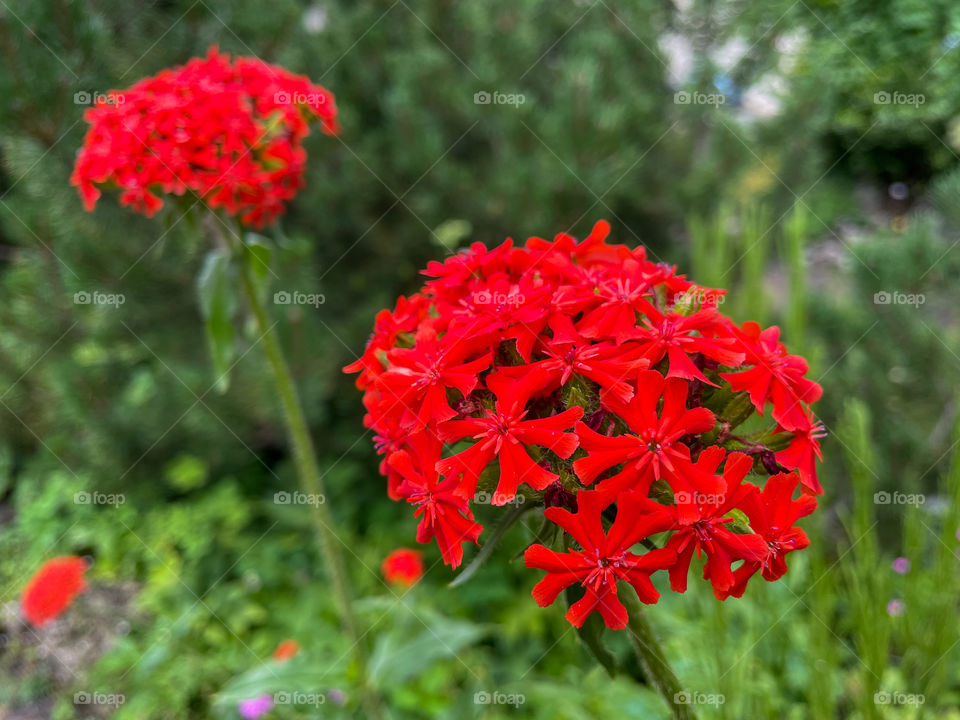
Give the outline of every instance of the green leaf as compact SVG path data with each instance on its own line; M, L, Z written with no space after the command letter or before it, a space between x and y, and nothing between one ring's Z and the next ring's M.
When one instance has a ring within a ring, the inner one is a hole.
M261 298L265 298L269 285L269 276L271 275L270 264L272 253L272 247L264 236L255 233L249 232L244 235L244 245L245 261L251 269L256 290Z
M588 651L607 672L612 679L617 675L617 663L613 654L608 650L603 641L603 634L606 627L599 613L591 613L586 620L581 628L577 628L578 636ZM576 595L576 590L579 586L575 585L567 588L565 594L568 606L573 604L580 599Z
M218 392L225 393L229 386L229 368L235 354L233 315L237 305L237 281L229 253L221 248L209 251L197 281L197 289L202 313L205 320L206 333L216 376L215 386Z
M388 632L379 637L371 657L368 670L371 682L374 686L383 689L395 688L427 670L432 664L440 660L455 657L460 650L474 642L486 633L486 628L469 622L451 619L431 613L418 612L418 622L408 625L396 625ZM419 629L411 638L410 628Z
M513 505L507 513L503 515L490 537L486 540L478 553L473 559L448 586L452 588L459 586L466 582L481 568L505 534L526 512L535 508L534 504L521 504Z

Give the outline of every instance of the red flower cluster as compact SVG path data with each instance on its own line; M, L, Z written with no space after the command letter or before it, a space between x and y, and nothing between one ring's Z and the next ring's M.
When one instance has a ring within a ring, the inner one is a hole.
M618 599L618 580L626 581L646 604L659 599L649 575L667 569L672 590L684 592L693 555L705 556L704 574L719 599L742 595L749 579L758 572L772 582L786 572L784 556L810 542L795 522L815 509L820 487L816 474L822 428L808 407L822 394L819 386L805 377L807 362L786 352L776 327L738 326L716 309L725 292L697 286L668 266L647 261L645 249L606 244L609 225L600 221L583 243L563 233L551 242L535 237L519 248L510 239L492 251L479 244L443 263L430 263L422 291L381 312L365 353L345 370L360 373L357 385L364 391L365 423L374 430L390 497L414 505L420 543L436 537L445 563L455 567L462 563L464 542L476 543L481 532L470 505L488 499L493 506L522 501L546 505L545 516L578 546L562 540L553 548L533 544L525 554L526 566L548 572L532 592L539 605L550 605L562 590L576 583L586 590L566 615L578 627L596 610L611 628L624 628L628 614ZM649 552L633 552L641 541Z
M29 581L21 597L21 609L26 620L37 627L44 625L58 617L86 587L84 576L86 569L86 563L82 558L74 556L62 556L47 561Z
M254 58L238 57L233 60L212 48L206 57L141 80L128 89L98 97L95 106L87 110L84 118L91 124L76 162L70 183L78 187L86 209L91 212L100 196L99 185L118 186L122 191L119 202L151 217L164 203L158 193L195 194L211 206L239 216L243 224L258 227L271 223L302 186L306 157L302 141L309 131L308 119L317 118L324 132L333 134L337 132L336 109L332 93L302 77Z

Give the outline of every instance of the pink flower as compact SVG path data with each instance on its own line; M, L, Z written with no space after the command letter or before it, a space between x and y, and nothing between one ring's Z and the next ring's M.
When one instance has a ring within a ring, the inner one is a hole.
M910 560L904 557L897 557L892 564L892 569L897 573L902 575L908 573L911 568L911 564Z
M255 698L244 700L238 702L238 709L242 717L246 720L255 720L259 718L272 710L273 706L273 700L269 694L263 694Z

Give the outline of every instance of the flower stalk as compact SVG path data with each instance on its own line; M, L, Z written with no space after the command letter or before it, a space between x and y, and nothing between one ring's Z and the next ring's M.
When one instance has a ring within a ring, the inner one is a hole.
M296 386L276 333L269 317L262 294L258 292L252 262L256 261L246 252L242 239L238 236L227 241L227 245L236 260L245 297L254 318L274 380L293 453L298 476L304 492L309 495L326 498L325 486ZM380 701L368 682L366 647L352 608L352 596L343 556L338 544L342 542L336 534L331 511L325 501L308 503L316 541L328 573L340 618L352 647L352 654L357 667L361 698L367 717L377 720L383 717ZM220 241L224 239L219 227L217 231Z
M628 629L630 641L644 674L644 680L652 686L663 698L670 708L671 716L674 720L696 720L696 715L691 704L683 701L687 697L676 675L667 661L666 656L647 618L647 614L640 603L625 593L623 601L629 612Z

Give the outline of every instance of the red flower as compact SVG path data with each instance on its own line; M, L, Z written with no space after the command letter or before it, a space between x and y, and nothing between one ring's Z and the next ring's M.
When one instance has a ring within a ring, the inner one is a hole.
M381 571L388 583L409 586L416 584L422 577L424 573L424 564L422 558L422 554L418 551L406 548L398 548L387 555L382 564Z
M677 497L682 520L690 520L697 514L691 500L683 501L697 492L718 492L720 487L715 478L696 469L691 462L689 447L680 441L684 436L706 432L714 427L714 413L702 407L686 409L688 385L685 380L678 378L665 378L656 371L643 371L638 374L637 394L630 403L622 403L609 396L602 402L606 408L621 418L632 432L610 437L594 431L581 422L576 427L581 447L589 452L587 456L574 462L573 469L583 483L592 484L601 473L623 462L624 468L614 476L600 482L598 488L614 496L623 489L636 489L646 494L655 480L666 479ZM662 396L664 403L658 417L657 406Z
M392 454L386 462L404 479L397 492L410 503L417 506L415 517L421 518L417 533L417 541L423 543L436 539L445 563L456 569L462 561L463 553L462 544L466 542L476 543L483 526L475 522L466 500L454 494L457 483L453 478L440 483L436 469L441 447L439 440L430 431L411 436L407 448Z
M698 515L690 521L678 520L679 527L666 545L677 553L677 562L669 570L671 587L676 592L686 591L690 563L694 552L707 554L704 578L709 579L717 593L725 592L735 583L731 565L738 560L758 560L766 555L766 544L759 535L733 533L727 526L733 520L723 516L739 505L754 486L741 486L742 481L753 465L752 458L741 453L732 453L727 458L723 472L724 490L718 495L696 493L692 499ZM704 472L713 473L723 459L725 451L717 446L703 450L696 466Z
M803 376L809 370L806 360L799 356L787 354L786 348L779 341L779 327L773 326L762 331L756 322L745 322L742 330L734 329L747 351L747 362L755 367L745 371L732 373L722 373L721 377L729 381L734 392L747 391L758 414L763 415L765 403L769 400L773 403L773 417L784 428L788 430L803 426L806 417L803 403L810 404L816 402L822 394L821 386Z
M470 500L475 495L479 476L494 457L498 458L500 471L499 482L492 500L494 505L502 505L514 500L518 486L525 482L538 491L545 488L560 477L535 462L528 454L527 447L534 445L546 448L561 458L567 458L576 450L578 442L575 434L566 432L583 416L583 408L575 407L546 418L525 420L527 400L549 382L549 374L541 368L530 366L526 379L519 381L497 374L487 377L487 385L497 398L494 409L486 411L483 417L443 422L439 426L440 437L446 442L454 442L469 436L478 441L462 452L440 461L437 468L444 476L459 479L458 495Z
M647 312L651 306L648 297L655 282L663 277L662 269L630 259L624 262L617 276L601 282L596 289L596 293L601 302L597 307L585 313L578 326L579 332L587 337L596 339L611 338L619 343L637 336L637 312Z
M35 626L42 626L56 618L71 605L76 596L86 589L84 575L87 565L82 558L74 556L62 556L47 561L30 580L22 594L21 606L25 619Z
M669 566L675 559L675 553L669 549L658 549L639 556L629 551L632 546L652 535L669 529L674 521L665 509L638 493L624 493L619 498L616 518L608 533L604 533L600 516L609 502L601 492L580 490L577 494L578 512L574 514L562 508L553 507L545 509L545 516L568 532L582 549L559 553L540 545L529 546L524 555L526 567L547 570L548 575L534 587L532 594L539 606L544 607L553 603L561 591L578 582L586 589L583 597L571 606L565 618L579 628L593 611L598 611L609 629L623 629L628 619L627 611L618 598L617 580L626 581L633 587L641 601L648 604L656 603L660 595L650 580L650 573Z
M803 415L805 421L796 425L791 431L794 435L787 448L775 453L775 458L778 463L789 469L796 469L804 486L817 495L822 494L823 490L817 478L816 462L823 460L819 440L826 436L826 431L822 423L816 420L811 410L806 410ZM782 427L778 425L778 430L783 431Z
M700 310L689 316L674 312L663 314L650 306L643 321L645 327L636 332L644 351L643 356L653 367L666 356L670 362L667 377L678 377L690 380L696 379L707 384L715 386L690 359L689 354L699 353L723 365L739 366L746 356L734 347L736 340L730 337L713 337L719 321L719 315L714 307Z
M120 202L150 217L164 204L158 193L182 195L189 191L203 198L210 207L222 208L246 225L258 227L271 223L302 186L306 157L301 141L309 133L308 119L317 118L324 132L332 135L337 131L336 110L332 93L301 76L254 58L237 57L233 60L212 48L205 57L141 80L127 90L110 93L84 114L90 126L71 177L71 184L77 186L87 211L92 211L100 194L99 186L120 186Z
M759 570L766 581L776 581L787 572L785 554L809 546L809 540L803 530L794 526L797 520L812 513L817 508L817 501L813 496L804 493L796 500L791 499L801 479L794 473L781 473L769 478L762 491L747 494L739 505L749 518L751 527L764 542L764 551L760 557L749 559L734 572L734 582L720 598L732 595L740 598L743 594L748 580Z
M299 643L295 640L291 639L286 639L279 644L272 655L273 659L279 662L285 662L298 654L300 647Z
M446 394L447 388L456 388L465 397L476 387L479 373L489 367L492 352L469 362L463 361L474 349L469 341L447 337L439 338L431 328L424 328L417 335L414 348L391 350L387 355L391 367L377 379L377 387L384 391L385 412L396 412L400 406L410 414L409 421L417 431L431 421L446 421L458 414L448 404Z

